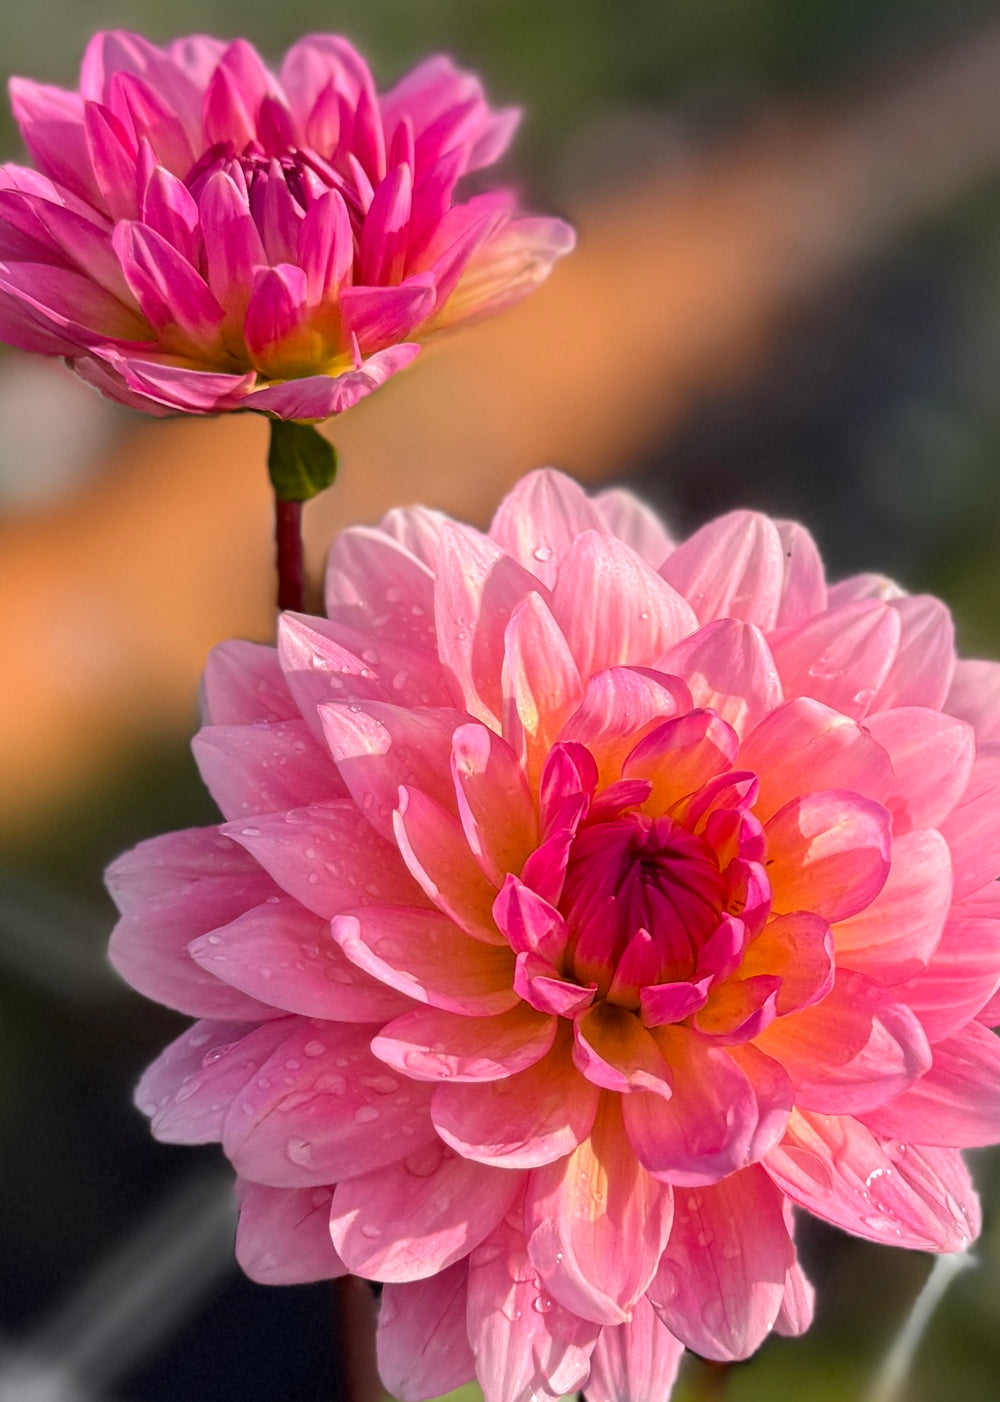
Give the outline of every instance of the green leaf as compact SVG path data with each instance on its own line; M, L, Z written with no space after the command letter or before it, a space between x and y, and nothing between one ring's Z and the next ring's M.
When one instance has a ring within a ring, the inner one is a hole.
M272 419L268 460L269 475L277 499L286 502L300 502L308 500L333 483L337 468L337 456L332 444L310 423Z

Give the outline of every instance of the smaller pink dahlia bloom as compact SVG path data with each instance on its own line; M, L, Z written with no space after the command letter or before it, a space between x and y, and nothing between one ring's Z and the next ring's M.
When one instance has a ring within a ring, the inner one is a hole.
M1000 665L956 660L948 610L869 575L828 587L814 543L801 527L743 511L722 517L676 547L644 507L617 490L589 499L566 477L540 472L519 483L484 534L426 510L392 511L377 528L344 531L329 557L326 619L284 614L276 650L241 642L220 646L209 664L197 762L227 822L148 841L113 865L108 881L122 911L111 958L138 990L201 1019L146 1072L137 1099L164 1141L220 1141L240 1178L239 1260L256 1280L293 1283L351 1271L384 1283L377 1345L385 1385L404 1400L434 1397L478 1375L488 1402L540 1402L583 1387L589 1402L664 1402L684 1346L712 1360L745 1358L770 1332L806 1329L813 1295L795 1257L794 1212L802 1209L869 1240L933 1251L961 1250L979 1231L978 1203L960 1150L1000 1140L1000 885Z
M282 418L319 420L349 407L414 358L420 341L437 329L511 304L535 288L574 241L571 229L559 220L519 218L510 191L497 191L454 202L461 178L494 162L505 151L518 121L516 109L490 110L478 80L441 55L428 59L381 96L363 59L343 37L313 34L296 43L273 74L249 43L190 36L160 48L138 35L114 30L94 37L84 55L78 93L12 78L13 111L37 169L11 164L0 167L0 338L22 349L65 357L80 374L114 399L153 414L253 408Z

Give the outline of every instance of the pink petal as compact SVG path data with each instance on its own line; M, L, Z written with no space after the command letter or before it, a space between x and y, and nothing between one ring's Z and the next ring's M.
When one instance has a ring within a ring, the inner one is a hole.
M115 221L135 219L138 213L136 170L137 152L136 143L119 118L106 107L96 102L85 102L84 107L84 126L87 151L104 207Z
M694 710L687 714L667 721L650 731L628 755L622 769L623 778L649 778L653 786L648 800L650 812L666 813L676 804L731 766L739 750L739 741L734 729L711 710Z
M462 827L457 819L419 789L400 787L398 807L394 815L394 829L398 848L408 868L430 900L469 934L490 944L504 944L492 916L492 906L496 891L467 845Z
M607 1002L602 1002L575 1018L573 1026L574 1040L573 1061L582 1074L595 1085L619 1092L644 1090L670 1099L672 1080L670 1069L658 1045L650 1033L630 1011Z
M950 612L940 600L928 595L915 595L893 600L891 606L899 615L901 623L899 648L888 674L873 704L873 710L902 706L924 706L936 709L942 706L949 692L955 664L954 626Z
M378 701L363 702L324 703L318 712L329 751L356 803L376 830L392 840L395 836L394 814L399 802L400 786L413 787L427 792L442 804L454 810L455 798L449 771L453 735L466 718L462 712L443 709L409 708Z
M531 775L537 777L546 756L567 718L576 709L582 694L581 675L569 646L555 619L540 595L531 592L515 606L505 632L503 665L504 729L515 750L523 750Z
M319 359L322 353L321 339L305 325L307 288L304 270L282 261L273 267L257 269L252 292L246 308L244 327L244 340L252 364L264 374L288 375L287 364L300 360L304 366Z
M325 799L346 797L346 790L327 754L316 744L304 723L299 719L273 722L259 721L251 725L210 725L202 728L191 743L202 779L224 815L233 819L305 806Z
M452 741L451 769L463 831L469 847L485 874L496 887L502 886L508 873L519 873L538 840L537 820L525 776L512 749L494 731L477 723L468 723L455 730Z
M206 723L231 726L252 724L259 720L277 722L299 718L280 669L275 648L241 640L229 640L213 648L207 660L203 683L203 701Z
M568 1054L568 1032L562 1032L551 1052L536 1064L508 1078L487 1083L439 1085L434 1092L431 1115L439 1135L463 1156L503 1168L530 1168L553 1162L568 1154L591 1132L601 1092L577 1074Z
M823 564L813 538L807 530L797 523L785 521L774 521L781 543L783 562L783 586L774 627L780 628L800 626L813 616L824 611L828 605Z
M167 1143L198 1144L220 1140L230 1103L277 1049L285 1044L296 1027L296 1019L282 1018L253 1027L246 1024L199 1022L166 1048L142 1075L136 1090L136 1106L151 1119L151 1130L155 1137Z
M975 735L969 724L936 711L920 707L900 707L868 717L865 728L889 755L895 775L893 790L884 801L894 814L894 832L898 834L910 828L927 828L940 826L962 797L970 778L975 756Z
M713 709L741 735L748 733L783 700L781 687L768 644L756 626L732 619L719 619L698 630L668 650L656 663L659 670L681 674L689 687L695 704Z
M523 951L517 956L514 980L514 986L516 993L536 1010L562 1018L572 1018L593 1004L597 989L596 982L582 987L578 983L560 978L556 969L538 956Z
M205 139L209 145L219 142L232 142L238 152L257 136L257 116L263 97L273 88L273 81L253 47L246 40L238 39L225 49L205 93L203 122Z
M413 186L413 172L409 165L399 164L394 167L377 186L362 228L359 247L359 282L376 286L395 283L401 276L406 261L408 228L412 208Z
M864 977L840 972L833 991L822 1002L774 1022L760 1034L756 1046L785 1067L796 1087L796 1105L827 1114L852 1114L874 1109L913 1084L931 1066L932 1052L917 1018L904 1004L877 1003Z
M281 85L301 123L305 124L326 87L330 84L335 91L344 95L352 106L356 104L362 91L373 91L373 81L365 61L345 38L329 34L310 34L297 41L286 54L280 72ZM320 154L329 155L333 152L323 150Z
M631 548L607 534L589 530L579 535L563 558L552 598L552 612L563 632L584 679L606 668L619 665L649 665L698 625L686 600L667 584Z
M548 277L555 262L575 247L575 234L571 227L560 219L513 219L477 251L444 306L436 312L433 323L435 329L442 329L474 316L483 316L514 304L528 295Z
M106 97L102 99L126 130L134 134L136 144L147 143L154 155L158 165L182 180L194 166L195 154L187 131L174 105L164 93L137 75L118 71L113 75Z
M475 1365L466 1330L467 1264L463 1261L428 1279L386 1286L381 1295L376 1344L379 1377L399 1402L415 1402L444 1395L472 1379Z
M855 719L867 714L889 674L898 649L901 630L899 613L888 605L872 600L835 607L772 642L774 658L786 695L810 696Z
M360 369L336 376L318 375L272 385L254 392L246 407L282 418L317 422L350 408L412 362L421 350L418 344L403 343L378 352L367 358Z
M767 872L773 893L774 911L782 913L808 909L832 923L859 913L874 900L884 885L890 869L891 817L884 807L858 795L836 789L809 794L786 805L766 825L769 856Z
M125 220L116 226L112 241L127 281L150 324L159 332L176 328L182 337L199 346L213 343L224 316L224 311L204 281L187 260L151 228Z
M256 817L253 823L240 821L226 825L224 832L247 851L273 877L278 886L316 914L327 919L355 906L369 904L424 905L424 896L405 868L395 848L379 837L353 802L345 800Z
M670 554L661 568L662 576L689 601L702 625L727 617L752 623L766 631L774 628L781 600L785 570L785 558L777 528L769 518L752 512L732 512L705 525Z
M144 342L149 338L149 328L141 319L102 287L73 270L46 263L17 262L0 264L0 289L13 303L11 312L21 311L30 324L52 336L64 337L74 349L98 345L105 341Z
M182 181L159 165L153 171L142 194L140 214L142 223L150 227L176 249L189 264L197 264L200 257L199 209L197 204Z
M892 995L910 1006L920 1019L930 1040L934 1043L958 1033L974 1017L1000 985L1000 923L992 911L981 911L970 905L955 910L946 924L939 944L925 969L908 981L893 987Z
M516 953L528 953L540 956L548 965L556 966L560 964L569 938L569 928L561 914L550 902L510 874L494 903L494 914L499 927Z
M671 717L684 714L692 708L690 693L681 679L644 668L615 667L596 673L587 681L582 701L559 734L559 742L584 744L598 762L602 784L613 782L620 774L625 758L645 731Z
M402 994L371 978L349 960L331 937L328 921L311 913L289 898L271 898L238 918L191 942L188 952L198 965L223 982L274 1008L331 1021L374 1021L396 1016L412 1005Z
M609 488L597 493L591 500L605 528L628 545L657 571L673 548L674 544L656 513L630 492L620 488Z
M250 212L247 196L225 170L217 169L211 173L197 191L201 227L204 241L205 281L226 313L226 330L231 337L240 338L256 269L267 261L260 235Z
M372 1041L374 1055L415 1079L431 1081L479 1082L503 1079L536 1063L551 1050L556 1031L555 1020L521 1003L507 1012L484 1018L462 1016L437 1008L418 1007L388 1023Z
M655 1180L637 1163L624 1131L616 1099L605 1096L591 1133L566 1158L534 1170L529 1177L524 1209L524 1223L529 1255L547 1290L558 1302L582 1318L606 1325L622 1325L651 1281L670 1234L674 1195L668 1186Z
M932 828L908 833L893 840L892 862L885 885L872 902L858 914L834 926L837 963L867 975L878 982L897 983L911 977L925 967L937 947L951 909L952 891L951 857L945 839Z
M354 258L354 242L347 205L339 191L332 189L323 193L309 205L298 232L298 261L306 275L308 304L314 307L321 306L326 299L334 297L352 269Z
M142 401L140 407L145 408L149 403L165 406L169 410L191 413L211 413L242 407L243 396L253 382L253 374L229 374L191 369L185 366L145 359L134 355L123 355L107 346L94 353L105 370L120 376L135 401ZM83 374L83 361L76 361L74 369Z
M980 1230L979 1204L959 1152L879 1141L865 1126L847 1116L831 1117L796 1110L783 1143L769 1154L764 1166L774 1181L791 1199L821 1218L854 1234L884 1244L934 1251L958 1251L968 1246Z
M330 1217L330 1230L335 1247L351 1271L366 1278L402 1283L436 1274L464 1257L491 1233L522 1192L523 1175L462 1159L438 1141L401 1161L337 1185Z
M13 114L24 141L39 170L95 208L101 208L101 195L95 180L87 148L84 127L84 104L80 95L13 76L8 83Z
M106 871L107 886L122 915L112 934L109 955L113 966L132 986L150 998L193 1015L229 1019L269 1017L270 1011L201 969L189 956L186 945L193 939L231 921L275 892L274 884L256 862L214 828L181 831L148 840L116 860Z
M864 1116L864 1122L878 1135L949 1148L977 1147L994 1143L1000 1138L1000 1041L994 1033L978 1023L972 1023L955 1036L933 1046L934 1061L930 1069L905 1092Z
M320 1187L383 1167L433 1141L433 1131L427 1112L429 1090L415 1081L393 1077L367 1048L373 1028L296 1019L296 1029L261 1066L229 1107L222 1130L226 1155L240 1174L273 1187Z
M774 917L748 948L740 969L741 977L751 977L770 973L780 976L781 983L776 1002L777 1014L781 1016L818 1002L832 989L834 976L834 939L827 922L807 911Z
M239 1179L237 1186L240 1208L235 1247L237 1261L251 1280L268 1285L296 1284L337 1278L347 1274L347 1269L335 1250L330 1236L329 1221L332 1190L328 1187L297 1189L273 1188Z
M527 1255L522 1234L508 1222L503 1222L470 1256L467 1319L469 1339L476 1359L477 1375L484 1391L485 1402L504 1402L536 1396L539 1402L548 1402L583 1385L589 1372L589 1358L601 1329L564 1308L535 1283L538 1274Z
M956 901L974 893L1000 876L1000 744L988 743L980 746L968 784L957 806L940 826L940 830L951 848L954 868L954 892Z
M340 303L344 333L348 338L355 335L363 353L367 353L381 349L395 342L407 340L416 327L420 326L433 309L436 295L433 278L428 274L416 274L394 287L364 286L347 287L341 292Z
M860 793L879 802L885 802L895 786L892 766L884 749L859 725L824 704L807 697L795 697L771 712L743 741L740 753L740 765L757 773L761 785L754 812L764 822L791 800L802 794L837 787Z
M504 551L551 589L556 583L562 562L578 537L588 530L608 529L598 508L571 478L550 468L529 472L517 482L501 503L490 526L489 535Z
M648 1293L657 1314L673 1335L702 1357L724 1362L747 1357L757 1349L774 1325L784 1297L787 1271L794 1265L795 1253L783 1213L783 1195L758 1165L752 1165L726 1179L696 1191L678 1189L675 1195L675 1223L658 1271Z
M592 1356L590 1376L586 1384L587 1402L662 1402L669 1397L681 1363L684 1347L659 1319L644 1296L635 1303L630 1321L614 1328L603 1328Z
M329 554L325 579L326 611L329 617L377 637L385 636L415 648L436 651L436 640L433 622L434 573L423 561L380 529L352 527L336 536Z
M796 1264L791 1267L786 1278L785 1292L780 1310L774 1325L775 1333L786 1336L795 1337L805 1333L810 1327L813 1321L815 1309L815 1290L804 1274L800 1266Z
M333 935L350 959L367 972L418 1001L475 1018L505 1012L519 1001L513 989L513 958L508 948L484 944L466 935L450 919L436 911L385 907L371 907L335 917L332 925Z
M657 1028L657 1038L672 1070L674 1090L670 1101L646 1091L635 1091L622 1101L625 1129L638 1159L656 1178L681 1186L697 1186L714 1182L745 1165L758 1120L757 1098L746 1075L727 1052L687 1029Z
M971 660L959 660L956 664L953 680L944 707L947 712L967 721L974 726L979 742L1000 740L1000 664L991 661Z

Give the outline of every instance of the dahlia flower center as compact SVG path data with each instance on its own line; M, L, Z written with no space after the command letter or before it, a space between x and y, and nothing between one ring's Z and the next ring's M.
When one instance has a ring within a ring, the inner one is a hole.
M300 213L305 213L316 198L329 189L336 188L348 198L348 208L352 208L354 192L343 178L317 152L286 146L281 152L269 153L256 141L251 141L238 153L232 142L218 143L208 149L192 168L185 180L187 187L194 192L217 170L223 171L246 185L252 213L260 213L260 204L270 183L276 181L284 186Z
M581 983L595 983L603 994L609 988L619 961L638 932L648 932L659 958L661 979L688 980L695 972L701 947L717 927L724 902L724 882L715 853L704 839L687 831L667 817L650 817L633 811L608 822L595 823L580 830L571 850L560 909L573 930L568 950L568 969Z

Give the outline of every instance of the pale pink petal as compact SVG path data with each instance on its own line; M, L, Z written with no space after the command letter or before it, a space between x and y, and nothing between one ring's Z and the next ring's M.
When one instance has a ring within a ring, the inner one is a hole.
M83 101L80 95L13 76L8 84L13 114L25 143L40 170L91 206L101 208L101 196L94 177L86 146Z
M555 262L575 247L575 235L570 226L558 219L533 218L513 220L478 250L443 307L434 314L434 328L443 328L474 316L482 316L513 304L527 296L548 277Z
M786 696L810 696L857 720L867 714L888 676L899 645L901 626L899 613L889 605L874 600L837 606L772 641L773 654Z
M927 708L905 706L868 717L864 725L871 736L884 748L892 763L895 779L891 793L883 800L894 814L894 832L898 834L910 828L937 827L944 821L965 793L975 758L975 738L973 728L964 722Z
M1000 1041L994 1033L975 1021L954 1037L938 1043L933 1048L934 1061L930 1069L905 1092L863 1117L866 1124L878 1134L949 1148L965 1148L994 1144L1000 1137Z
M956 901L971 895L1000 876L1000 744L993 742L980 745L967 786L955 809L939 826L952 851L954 873L954 892Z
M732 766L739 750L739 740L734 730L713 711L698 709L666 722L647 733L626 758L622 770L623 777L633 779L646 778L652 783L649 799L649 811L660 813L667 812L683 799Z
M532 1395L540 1402L548 1402L583 1386L588 1375L590 1357L601 1327L584 1320L552 1299L536 1282L538 1273L528 1257L522 1233L506 1220L471 1254L469 1267L467 1330L476 1360L476 1372L487 1402L526 1402Z
M563 559L584 531L606 529L605 521L598 507L571 478L550 468L527 473L506 496L495 514L488 534L503 550L550 588L555 586Z
M806 1277L801 1267L796 1263L788 1271L782 1304L774 1325L775 1333L791 1337L798 1337L809 1329L813 1321L815 1309L815 1289Z
M232 920L275 893L275 885L257 863L215 828L187 830L150 839L117 859L106 872L106 884L122 915L112 934L109 955L113 966L132 986L149 997L195 1016L240 1019L270 1016L267 1007L215 978L192 960L187 949L188 942Z
M546 755L567 718L576 708L582 696L581 674L568 644L550 610L538 594L530 593L516 605L505 632L503 662L504 734L515 750L523 753L532 779L538 776Z
M149 403L162 406L167 410L197 414L218 412L237 408L253 383L253 373L235 374L196 369L184 364L150 359L141 354L124 354L111 346L102 346L93 351L91 361L102 373L119 376L130 395L145 409ZM74 368L83 373L82 362L77 362ZM101 389L106 387L95 379Z
M760 1035L755 1045L786 1068L795 1086L796 1105L828 1114L853 1114L872 1109L911 1086L931 1065L932 1051L916 1015L905 1005L880 1001L866 979L840 971L833 991L822 1002L771 1023Z
M336 536L330 551L325 578L326 611L329 617L377 636L383 635L416 648L436 651L433 621L433 573L424 562L381 530L354 526Z
M946 841L936 830L930 829L907 833L893 839L891 865L885 885L871 903L861 912L834 925L833 935L838 964L865 974L881 983L898 983L917 974L927 964L938 945L951 908L952 894L952 861Z
M783 1214L783 1195L758 1165L753 1165L721 1181L697 1190L676 1190L674 1227L648 1294L655 1310L669 1331L700 1356L718 1361L746 1358L759 1347L775 1323L785 1292L786 1276L796 1257Z
M831 923L857 914L872 902L884 885L890 869L891 817L884 807L854 793L830 790L808 794L787 804L765 825L769 854L767 872L773 894L774 910L780 914L809 909Z
M781 981L776 1000L776 1012L781 1016L821 1001L832 989L834 976L834 935L826 921L808 912L801 911L779 916L769 921L762 933L748 946L740 967L741 978L775 973Z
M467 1265L463 1260L430 1279L387 1285L381 1295L376 1346L379 1375L387 1389L402 1402L421 1402L447 1393L473 1379L475 1364L466 1329Z
M563 558L552 598L552 609L584 679L608 667L623 665L651 665L681 638L694 631L698 624L688 603L628 546L611 536L590 529L579 535Z
M669 1186L651 1177L637 1162L623 1128L616 1100L605 1096L591 1133L566 1158L531 1171L525 1198L524 1225L529 1255L547 1292L557 1301L581 1317L607 1326L627 1323L631 1309L650 1284L671 1231L673 1193Z
M300 1188L321 1186L369 1172L394 1162L433 1141L434 1132L428 1115L429 1089L411 1079L395 1077L368 1050L373 1028L295 1019L295 1029L260 1067L231 1103L222 1128L225 1153L240 1174L271 1186Z
M945 711L972 724L980 742L1000 740L1000 663L978 660L958 660L952 682L944 707Z
M462 712L447 709L413 708L378 701L322 703L319 716L326 742L340 775L358 807L377 831L391 840L395 837L394 813L398 806L400 786L418 788L454 811L455 795L449 772L453 735L467 719Z
M800 625L827 608L827 593L823 564L811 534L798 523L776 520L774 524L780 537L783 559L783 580L781 598L774 627L781 628Z
M191 743L202 779L225 816L231 819L301 807L332 798L346 797L347 791L328 756L315 742L301 719L272 722L261 720L251 725L210 725L202 728Z
M504 944L491 914L497 887L487 878L467 844L462 826L456 818L419 789L401 786L394 821L394 830L398 849L409 870L433 904L471 935L488 943Z
M273 1008L328 1020L362 1022L395 1017L412 1005L405 996L370 977L348 959L330 934L329 921L308 911L289 897L273 897L236 919L191 942L188 952L197 964L220 980Z
M186 259L161 236L146 226L126 219L116 225L112 242L127 282L149 324L159 333L175 328L185 345L212 346L224 318L224 310L199 274Z
M757 627L734 619L719 619L698 630L668 650L655 664L659 670L680 675L689 687L695 704L713 709L741 735L747 734L783 700L782 689L768 644Z
M587 682L580 705L569 718L559 736L560 743L578 742L588 747L598 764L602 783L613 782L619 775L626 756L645 731L670 717L686 713L693 705L690 694L682 679L644 668L615 667L594 674Z
M258 1026L200 1021L170 1045L144 1072L135 1091L136 1106L151 1119L151 1130L156 1138L169 1143L198 1144L220 1140L225 1119L233 1099L276 1051L295 1033L297 1019L279 1018Z
M613 1328L603 1328L591 1358L591 1372L586 1384L587 1402L668 1402L685 1348L658 1318L647 1298L643 1297L634 1305L631 1321Z
M628 545L657 571L674 547L674 542L654 511L629 491L621 488L608 488L596 494L591 501L605 527L613 534Z
M803 794L836 787L860 793L878 802L886 802L894 787L893 769L887 753L861 726L833 709L808 697L797 697L786 702L770 714L742 741L739 764L757 774L761 785L754 813L765 822L789 801Z
M662 576L688 599L702 625L717 619L734 618L754 624L767 632L775 626L782 595L785 572L785 558L777 526L768 518L752 512L732 512L705 525L670 554L660 569Z
M910 1006L920 1019L932 1044L956 1034L975 1016L1000 985L1000 922L993 911L980 911L971 905L955 909L945 926L941 939L926 968L906 982L895 986L891 995Z
M372 1051L377 1057L416 1079L431 1081L479 1082L503 1079L539 1062L551 1049L557 1029L555 1019L521 1003L506 1012L485 1018L462 1016L439 1008L419 1007L386 1024L372 1042Z
M348 1271L332 1244L329 1225L332 1190L328 1187L297 1189L274 1188L238 1179L237 1188L240 1208L235 1247L237 1261L251 1280L268 1285L298 1284L341 1277Z
M670 1069L659 1047L651 1034L629 1010L607 1002L601 1002L574 1019L573 1029L574 1037L573 1060L581 1074L599 1087L620 1092L643 1090L670 1098L672 1081Z
M355 906L384 904L418 906L426 903L422 892L404 867L397 850L378 835L350 799L256 817L252 823L242 820L224 826L226 835L249 852L282 890L293 896L310 911L327 919Z
M432 1119L440 1136L463 1156L500 1167L529 1168L551 1163L570 1153L591 1131L600 1098L599 1090L581 1077L571 1062L564 1032L550 1053L534 1065L506 1079L478 1084L441 1084L435 1089L432 1104Z
M882 602L888 602L905 597L905 591L891 579L886 576L870 572L864 572L844 579L828 588L828 603L830 608L838 608L845 604L867 600L876 600Z
M763 1165L776 1184L796 1202L823 1219L861 1237L891 1245L934 1251L960 1251L970 1244L980 1230L979 1203L958 1150L923 1148L893 1141L881 1142L868 1128L847 1116L830 1117L796 1110L783 1143L769 1154Z
M248 725L260 720L270 722L298 719L298 714L283 677L274 648L242 640L229 640L213 648L207 660L202 689L202 697L206 723L217 725Z
M350 1270L363 1277L391 1282L411 1281L436 1274L462 1258L489 1235L522 1193L523 1175L463 1159L438 1141L402 1160L337 1185L330 1215L330 1231L336 1249Z
M472 1017L487 1016L509 1010L519 1001L513 987L513 957L509 948L484 944L468 936L446 916L437 911L375 906L336 916L332 925L333 935L352 961L375 977L420 1002Z
M950 612L940 600L928 595L907 596L890 602L899 615L901 624L899 647L888 674L872 705L873 710L902 706L942 707L949 692L955 665L954 626Z

